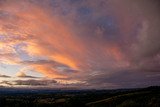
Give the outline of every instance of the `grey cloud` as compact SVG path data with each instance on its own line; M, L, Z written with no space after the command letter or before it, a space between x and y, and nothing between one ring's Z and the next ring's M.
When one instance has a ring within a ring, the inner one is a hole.
M41 77L37 77L28 75L24 72L21 71L17 73L16 76L20 78L39 78Z
M9 86L13 85L12 82L4 80L5 81L1 81L0 84L2 84L9 85Z
M56 83L58 83L54 80L38 80L30 79L28 80L18 80L14 81L15 83L15 85L22 85L35 86L47 86L52 85Z
M11 86L13 85L22 86L20 85L31 86L49 86L54 85L58 82L52 79L29 79L27 80L15 80L11 81L5 80L0 82L0 84L3 84Z
M91 76L87 79L86 78L86 82L90 85L92 85L96 87L103 87L110 88L110 85L112 85L111 88L120 88L127 87L125 88L141 87L156 85L159 85L160 83L159 79L160 77L159 73L158 72L153 74L152 72L146 72L139 70L131 70L127 69L129 70L111 71L114 73L109 74L105 73Z
M10 76L6 75L4 75L0 74L0 78L12 78Z
M26 75L24 76L17 76L20 78L39 78L41 77L29 76L30 75Z

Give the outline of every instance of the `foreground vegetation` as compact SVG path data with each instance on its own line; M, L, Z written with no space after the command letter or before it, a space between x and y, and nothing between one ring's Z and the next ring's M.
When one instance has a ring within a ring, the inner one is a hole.
M138 89L131 89L111 90L88 90L74 91L76 90L70 91L63 91L51 92L47 92L43 91L38 93L24 93L10 93L4 94L0 92L0 107L160 107L160 87L148 87L150 88Z

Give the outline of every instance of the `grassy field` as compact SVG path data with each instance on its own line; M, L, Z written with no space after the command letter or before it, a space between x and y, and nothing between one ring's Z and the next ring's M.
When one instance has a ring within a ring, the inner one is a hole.
M148 87L150 88L136 89L131 89L111 90L80 90L74 91L76 90L66 91L59 91L55 92L49 91L49 92L44 91L33 93L35 92L29 93L31 92L15 93L5 93L0 92L0 107L160 107L160 87Z

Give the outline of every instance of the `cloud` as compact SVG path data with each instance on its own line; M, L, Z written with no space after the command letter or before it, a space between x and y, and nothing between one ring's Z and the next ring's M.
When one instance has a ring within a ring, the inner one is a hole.
M10 86L14 85L9 81L3 80L5 81L1 81L0 84L3 86L2 84Z
M10 78L10 76L0 74L0 78Z
M16 54L10 53L0 53L1 59L0 58L0 63L4 64L8 64L15 65L19 63L20 59Z
M10 81L6 80L1 81L0 84L4 85L15 86L15 85L18 86L22 86L20 85L27 86L48 86L57 85L55 84L59 85L56 83L58 82L52 79L29 79L27 80L14 80Z
M39 69L39 71L43 72L47 76L53 78L51 77L58 78L67 78L68 75L74 74L78 72L79 72L79 71L69 67L69 66L59 63L53 60L37 60L33 61L23 61L20 63L31 67L32 70L36 70ZM47 72L51 71L50 72L49 74L43 71L49 71Z
M124 71L127 73L133 71L135 76L139 76L139 81L143 81L142 83L152 78L147 79L141 75L141 71L146 73L156 71L159 72L160 60L160 48L159 39L160 17L158 13L159 8L157 2L155 2L140 0L131 1L125 0L120 1L114 0L86 0L88 1L80 0L53 0L55 1L50 0L38 2L38 0L30 1L25 0L23 1L1 1L0 6L0 59L1 63L10 64L18 64L22 66L28 67L37 72L39 72L48 77L54 79L58 79L63 81L70 81L70 83L77 81L77 85L79 81L97 85L85 79L93 75L99 76L91 79L101 80L101 74L106 76L109 75L116 78L110 78L109 82L101 81L103 86L118 87L119 85L124 86L128 86L114 80L119 77L121 81L125 75ZM23 72L19 72L18 77L23 77L32 78L32 76L27 75ZM125 80L132 81L129 77Z
M23 72L19 72L15 75L18 77L23 78L38 78L38 77L27 75Z
M155 72L154 74L151 72L147 72L135 70L129 69L123 69L119 71L112 71L112 74L108 74L104 73L95 75L91 75L90 77L86 79L88 86L93 87L99 87L100 89L107 88L105 89L112 88L121 88L125 87L127 88L142 87L156 85L158 85L160 82L158 81L160 76L158 72Z
M57 82L54 80L38 80L31 79L27 80L18 80L14 81L15 83L15 85L21 85L34 86L46 86L55 84Z

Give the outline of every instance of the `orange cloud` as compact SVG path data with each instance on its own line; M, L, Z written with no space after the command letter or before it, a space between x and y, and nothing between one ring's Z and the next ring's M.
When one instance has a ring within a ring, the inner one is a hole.
M43 65L45 66L41 65L35 65L33 66L32 66L35 70L41 73L50 78L64 78L68 77L64 75L57 72L57 70L54 70L56 69L49 67L51 66Z
M27 75L23 72L19 72L15 74L17 75L15 76L20 77L25 77Z
M89 36L86 30L82 29L83 34L79 33L79 34L74 32L74 28L76 31L76 28L69 23L65 19L53 14L52 12L33 4L24 2L30 8L25 8L22 1L18 5L14 3L10 3L6 6L1 7L1 9L8 13L13 20L8 19L4 19L5 23L1 22L1 35L16 35L20 37L17 38L10 36L10 41L13 42L12 46L21 43L27 44L21 49L25 52L32 57L44 57L48 59L67 66L67 69L80 71L81 75L85 74L89 74L92 70L99 69L113 65L114 64L107 64L111 62L115 63L119 61L123 60L122 53L117 45L113 46L108 43L101 43L102 39L98 39L94 36L89 40L84 36ZM73 75L66 75L66 73L63 73L56 68L49 64L37 65L32 65L28 65L33 67L35 71L42 73L47 76L51 78L67 78ZM14 27L11 29L4 27L7 21L8 25ZM84 72L89 70L90 72ZM107 54L106 52L107 49Z
M70 59L67 58L67 57L60 55L53 55L53 59L58 62L69 66L70 67L74 69L78 69L76 63Z

